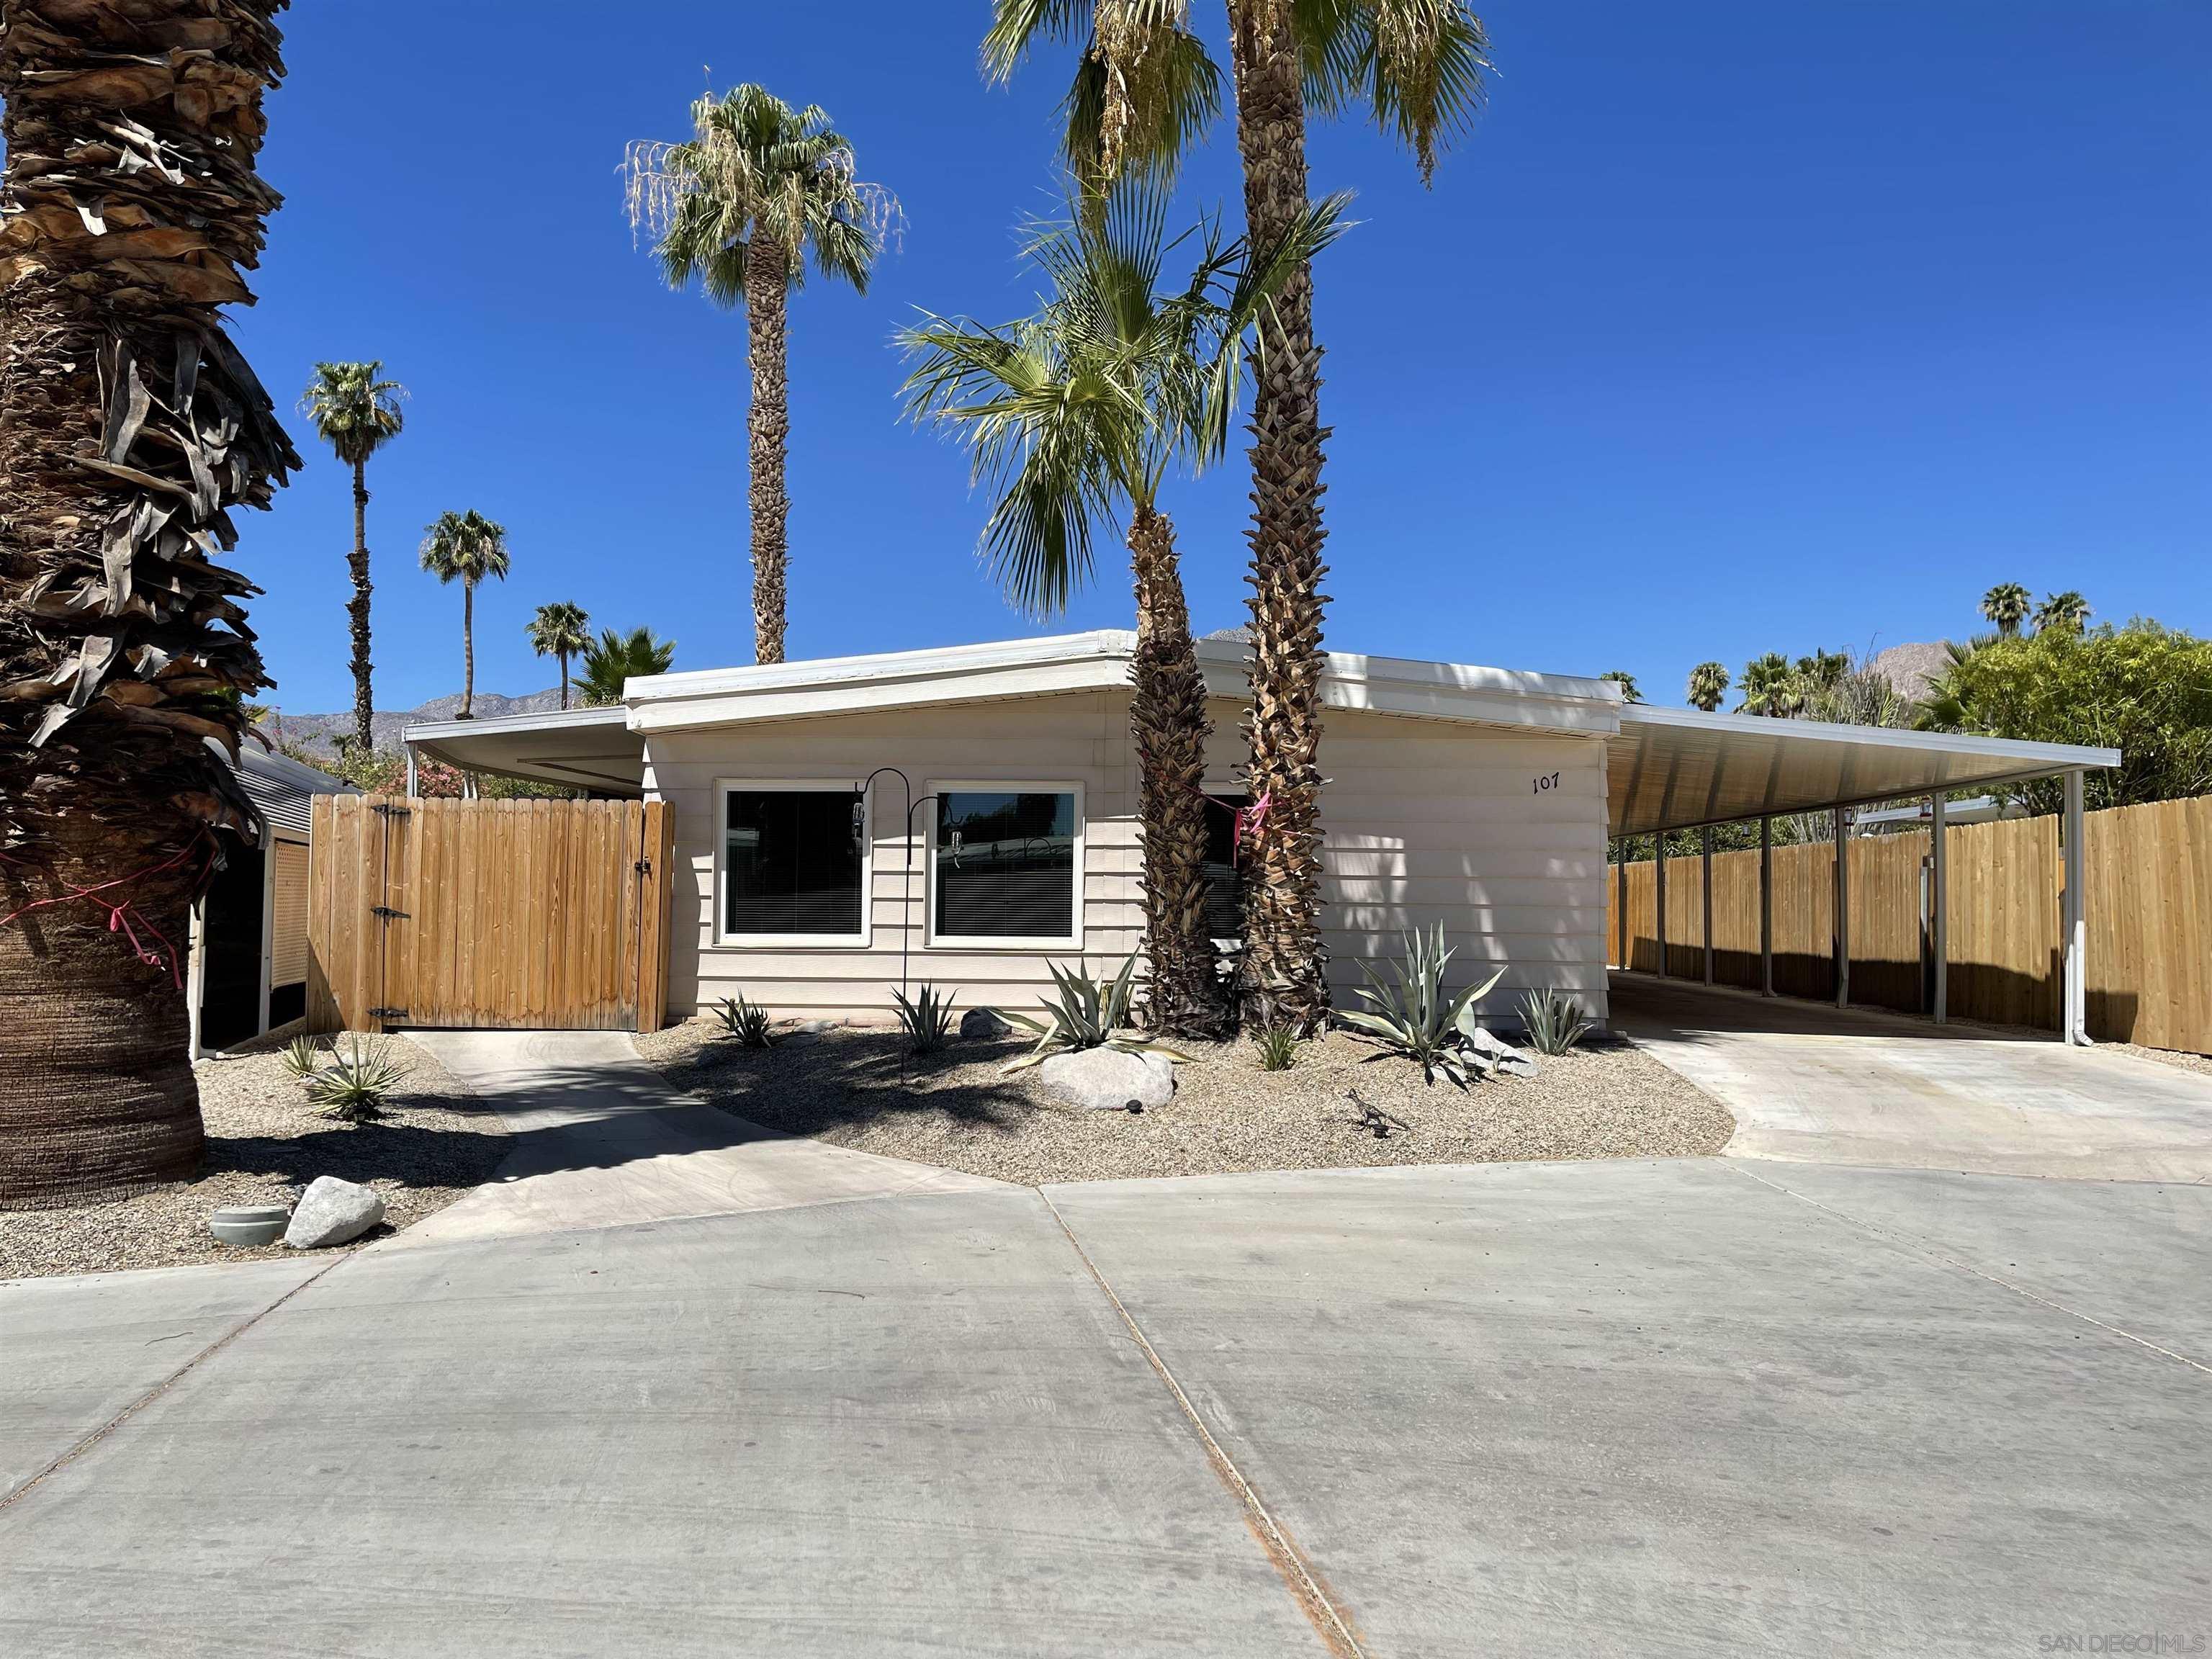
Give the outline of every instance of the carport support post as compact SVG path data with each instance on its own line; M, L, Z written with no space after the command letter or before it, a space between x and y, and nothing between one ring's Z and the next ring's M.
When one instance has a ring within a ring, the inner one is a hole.
M1624 836L1618 842L1618 859L1616 864L1616 907L1617 919L1616 940L1618 965L1625 970L1632 967L1631 929L1628 911L1628 838Z
M1701 860L1704 981L1709 987L1715 983L1715 959L1713 939L1713 830L1709 825L1701 830Z
M1657 951L1657 975L1662 977L1667 976L1668 967L1668 957L1666 850L1665 830L1655 831L1655 914Z
M1849 862L1845 809L1839 806L1832 810L1835 853L1834 892L1834 928L1836 980L1836 1005L1840 1008L1848 1007L1850 970L1849 887Z
M1761 969L1760 986L1762 996L1774 996L1772 963L1772 817L1763 816L1760 821L1759 921Z
M2064 774L2063 869L2064 886L2063 915L2064 927L2062 1027L2064 1042L2085 1046L2089 1042L2086 1029L2086 933L2083 772L2076 768Z
M1931 797L1931 848L1930 927L1933 964L1933 1020L1939 1024L1948 1021L1948 925L1947 800L1940 790Z

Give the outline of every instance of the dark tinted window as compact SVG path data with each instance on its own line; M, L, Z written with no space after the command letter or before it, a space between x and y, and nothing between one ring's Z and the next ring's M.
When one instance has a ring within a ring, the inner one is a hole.
M857 936L862 929L861 851L853 821L853 794L848 791L730 790L726 794L724 836L724 932L729 934Z
M1207 938L1218 939L1241 939L1243 930L1243 876L1235 845L1235 811L1249 805L1249 796L1238 795L1209 798L1206 809L1206 847L1202 870L1205 880L1204 916Z
M936 935L951 938L1062 939L1075 936L1076 929L1075 811L1073 793L954 791L939 796L933 872Z

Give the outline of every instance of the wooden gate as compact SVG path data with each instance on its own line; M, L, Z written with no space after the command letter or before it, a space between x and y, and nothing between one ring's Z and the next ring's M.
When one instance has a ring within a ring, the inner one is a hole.
M308 1019L311 1030L378 1031L400 1027L657 1030L665 1015L672 817L666 802L521 800L483 801L331 795L313 800L309 928Z

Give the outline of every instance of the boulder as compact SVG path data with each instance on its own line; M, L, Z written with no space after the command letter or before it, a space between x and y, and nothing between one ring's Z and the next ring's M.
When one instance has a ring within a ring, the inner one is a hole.
M285 1244L295 1249L312 1249L345 1243L356 1238L383 1220L384 1201L374 1188L325 1176L313 1180L299 1200L284 1235Z
M991 1008L972 1008L963 1016L959 1028L959 1035L963 1039L1000 1040L1013 1035L1015 1028Z
M1090 1109L1127 1109L1131 1104L1156 1108L1168 1103L1176 1088L1172 1062L1158 1054L1133 1054L1111 1048L1099 1048L1054 1054L1042 1062L1036 1072L1048 1088L1075 1105Z
M1536 1075L1537 1066L1534 1059L1478 1025L1462 1032L1465 1044L1487 1058L1494 1069L1510 1075L1528 1077Z

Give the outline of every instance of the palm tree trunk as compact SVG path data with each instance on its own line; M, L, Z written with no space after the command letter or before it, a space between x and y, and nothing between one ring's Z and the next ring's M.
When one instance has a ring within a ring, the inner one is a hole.
M757 234L748 246L744 275L751 383L750 415L751 536L757 663L781 663L785 658L787 499L784 473L788 427L786 319L789 276L787 251L772 240Z
M1139 761L1139 811L1141 828L1152 1027L1166 1035L1203 1038L1220 1036L1226 1010L1204 920L1206 802L1202 793L1209 732L1205 683L1196 659L1170 520L1146 507L1133 514L1128 542L1134 571L1139 629L1132 675L1131 727Z
M1243 1014L1249 1026L1283 1023L1309 1032L1326 1021L1329 1001L1326 955L1321 941L1319 817L1323 549L1321 473L1326 431L1319 418L1320 353L1313 337L1310 270L1301 267L1285 285L1255 356L1253 475L1251 707L1246 720L1250 793L1266 804L1247 880ZM1230 0L1232 58L1249 236L1255 247L1280 240L1307 205L1304 94L1290 0Z
M370 613L371 596L369 556L366 544L365 514L369 495L365 484L365 462L354 463L354 544L349 564L355 594L348 606L352 646L352 670L356 684L356 742L364 757L374 750Z
M252 300L237 269L255 260L276 196L254 176L264 94L282 76L275 0L234 0L214 14L199 0L137 0L125 7L6 0L0 19L0 1206L85 1200L191 1175L203 1141L181 981L190 906L227 831L258 838L254 809L206 739L236 747L241 700L268 684L240 601L252 586L209 556L234 541L236 508L264 506L298 460L270 399L220 326L219 306Z
M560 707L562 711L568 709L570 693L569 653L564 650L557 653L560 667Z
M462 706L458 719L472 719L473 674L474 668L472 625L474 581L464 579L464 620L465 684Z

